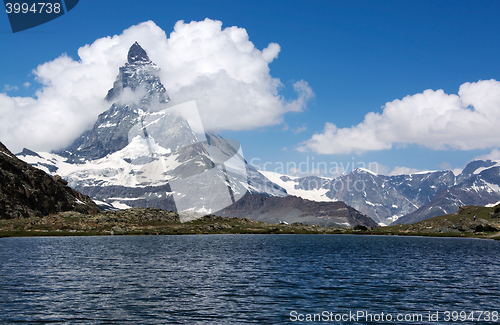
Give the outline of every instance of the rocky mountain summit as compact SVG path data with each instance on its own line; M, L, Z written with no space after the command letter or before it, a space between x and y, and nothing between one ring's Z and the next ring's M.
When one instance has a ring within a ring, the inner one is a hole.
M124 148L129 144L129 131L140 122L142 118L152 105L160 105L168 102L169 98L164 87L159 78L159 67L151 61L142 47L136 42L131 47L128 53L128 62L123 66L119 68L119 73L113 86L108 92L105 99L112 104L110 109L99 115L93 128L85 132L68 147L56 153L61 156L68 158L67 163L81 163L87 160L98 159Z
M29 217L41 217L64 211L75 211L86 214L98 213L101 209L88 197L68 187L66 182L61 177L56 175L52 178L44 172L20 160L13 154L0 142L0 219L7 219Z
M145 50L136 42L130 48L127 57L127 63L119 69L119 73L112 89L109 90L106 99L109 103L117 98L123 93L124 89L128 88L133 91L141 91L145 94L137 102L148 105L156 101L160 103L165 103L170 100L162 83L159 78L159 74L160 68L150 60Z

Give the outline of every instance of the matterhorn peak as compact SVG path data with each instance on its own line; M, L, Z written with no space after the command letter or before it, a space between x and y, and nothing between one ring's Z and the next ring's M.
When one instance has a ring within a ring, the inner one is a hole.
M159 78L159 74L160 68L150 60L145 50L140 46L138 42L135 42L130 48L127 56L128 62L123 66L119 68L119 73L113 87L107 93L106 100L111 101L115 100L122 92L124 88L129 88L133 91L140 90L144 90L148 93L139 100L142 104L148 104L155 98L161 103L165 103L169 101L169 98L164 87Z
M161 108L160 104L168 103L169 98L159 76L160 68L150 60L146 52L136 41L130 48L128 54L128 61L120 68L113 86L108 92L105 99L112 104L109 109L99 115L93 129L86 131L68 147L59 154L69 158L71 162L82 162L82 161L102 158L109 154L125 148L129 143L128 139L129 131L142 119L141 114L150 111L151 106L156 110Z
M132 63L139 62L150 62L150 60L145 50L141 47L137 41L130 47L128 54L128 62L132 64Z

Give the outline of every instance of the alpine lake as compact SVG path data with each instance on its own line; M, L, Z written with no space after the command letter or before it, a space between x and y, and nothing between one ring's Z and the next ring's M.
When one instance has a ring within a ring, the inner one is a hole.
M0 238L0 324L285 324L289 323L386 324L486 324L499 322L500 300L500 241L466 238L436 238L432 237L286 234L209 234L204 235L150 236L106 236L10 237Z

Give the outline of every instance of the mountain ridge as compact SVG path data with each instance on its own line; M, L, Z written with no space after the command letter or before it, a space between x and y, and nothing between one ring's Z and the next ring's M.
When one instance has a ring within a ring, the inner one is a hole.
M500 201L500 162L491 160L471 160L460 174L456 175L451 171L431 171L391 176L382 175L361 169L354 170L348 174L344 174L336 178L328 178L320 176L306 176L300 177L279 174L263 170L263 174L279 185L286 189L288 193L308 199L319 201L342 201L370 217L380 224L384 225L415 222L440 215L458 211L459 206L495 204Z
M13 154L0 142L0 219L6 219L30 217L42 217L50 214L67 211L75 211L86 214L98 213L101 209L87 196L76 191L67 186L67 182L57 175L51 177L44 172L19 159Z
M370 218L342 202L317 202L290 195L285 197L267 197L257 194L246 194L237 202L221 210L214 213L223 217L228 216L244 218L271 223L287 223L289 224L298 222L304 224L317 225L329 227L353 227L360 225L371 227L376 227L379 225Z
M460 207L473 205L482 206L497 204L500 200L500 161L488 160L472 160L464 169L461 174L456 177L455 184L447 189L440 192L427 204L398 220L398 223L409 224L446 214L456 213Z

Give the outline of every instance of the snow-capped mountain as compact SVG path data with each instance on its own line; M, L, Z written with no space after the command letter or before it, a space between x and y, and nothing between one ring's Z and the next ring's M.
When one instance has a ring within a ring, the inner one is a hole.
M456 176L450 171L432 171L393 176L380 175L365 169L359 168L346 175L335 178L327 178L315 176L301 177L288 176L266 171L261 172L275 183L286 189L289 194L316 201L342 201L370 217L381 225L401 223L412 223L445 214L457 212L459 206L472 205L478 205L483 206L500 202L500 161L482 160L474 160L467 165L460 175Z
M500 161L485 160L474 160L468 164L461 174L457 176L454 185L440 192L427 204L397 220L397 223L409 224L441 215L453 213L457 212L459 207L468 205L487 206L493 206L500 203Z
M171 210L209 213L223 208L235 202L247 192L286 197L286 191L268 180L247 164L237 141L226 139L212 133L205 133L194 101L174 106L168 104L169 98L158 76L159 68L151 61L139 44L135 43L129 50L128 61L120 70L112 89L108 91L106 99L111 105L108 110L99 115L92 129L85 132L66 149L51 153L36 153L26 149L17 156L52 175L57 174L67 180L70 186L106 204L111 204L117 208L132 207L156 207Z
M166 90L159 78L159 67L151 61L137 42L131 46L128 55L128 62L119 69L119 73L113 87L108 92L106 100L111 103L110 109L99 115L93 129L85 132L67 148L56 153L68 158L70 162L81 162L87 160L102 158L109 154L125 148L129 143L129 130L144 118L146 113L153 109L163 108L169 100Z
M297 177L278 174L266 171L261 172L274 182L287 190L287 193L311 200L320 201L341 201L370 217L381 225L386 225L430 202L437 193L454 185L455 177L451 171L443 171L425 172L406 175L390 176L380 175L363 168L358 168L350 173L334 178L326 178L317 176Z

